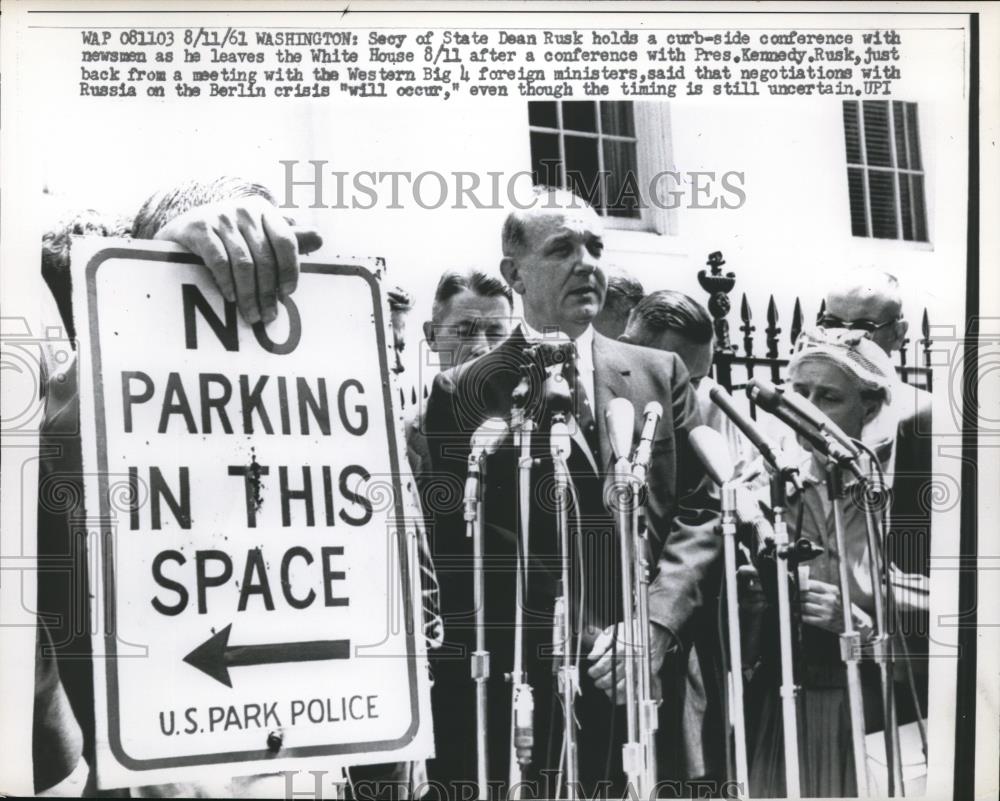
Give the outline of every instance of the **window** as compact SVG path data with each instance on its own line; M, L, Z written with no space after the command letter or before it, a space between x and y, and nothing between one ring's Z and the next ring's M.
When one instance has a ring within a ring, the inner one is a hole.
M921 157L916 103L896 101L844 101L843 110L852 235L856 236L926 242L927 238L924 174Z
M669 120L664 103L634 104L630 101L530 101L528 109L532 175L536 184L569 188L585 199L604 217L609 227L669 233L671 224L667 211L648 201L649 190L654 173L668 169Z

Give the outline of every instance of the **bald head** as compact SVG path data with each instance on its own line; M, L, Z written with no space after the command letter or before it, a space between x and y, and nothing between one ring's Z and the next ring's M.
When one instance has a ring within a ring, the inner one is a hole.
M871 339L889 355L901 347L907 330L907 324L902 318L902 300L897 279L889 273L871 268L859 268L846 273L827 291L825 315L858 328L858 322L866 321L872 325Z
M515 208L508 215L502 228L502 252L504 257L516 257L524 251L529 242L529 230L540 226L544 227L564 218L600 225L600 218L589 204L571 191L555 188L534 186L526 197L520 198Z

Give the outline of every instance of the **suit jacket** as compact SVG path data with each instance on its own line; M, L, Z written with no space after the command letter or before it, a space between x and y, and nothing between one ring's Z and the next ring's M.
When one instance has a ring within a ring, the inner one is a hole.
M597 632L621 619L620 555L614 523L605 506L605 475L613 458L603 415L611 398L626 397L637 409L634 438L640 434L642 409L650 401L660 401L665 411L654 437L645 508L652 578L649 593L650 621L670 631L678 650L664 666L665 697L660 737L674 753L670 775L705 774L701 750L715 750L704 729L715 679L697 675L687 682L689 665L712 660L690 654L694 641L715 630L713 612L717 594L718 499L700 463L688 445L688 433L701 421L685 368L674 354L620 343L595 333L593 351L598 452L591 452L581 431L572 425L574 444L568 461L576 492L572 528L575 547L573 602L583 624L578 648L585 658ZM519 381L526 341L520 329L490 353L436 377L424 421L434 470L423 502L432 519L431 537L440 580L446 645L436 656L435 718L439 779L474 778L474 706L468 659L475 631L472 597L471 542L466 536L461 499L471 435L486 418L509 416L512 392ZM485 479L485 579L487 647L491 654L489 721L491 778L506 779L510 689L502 677L512 666L517 517L516 454L509 440L487 463ZM543 757L549 739L558 745L561 716L552 693L552 612L559 570L553 512L552 477L544 410L532 450L542 461L533 472L527 591L522 602L529 679L535 692L535 769L557 766L558 750ZM576 709L580 723L581 775L591 766L600 779L606 743L623 716L588 681L586 659L581 660L582 695ZM701 695L693 705L677 695L693 684ZM677 737L685 740L683 768L677 768ZM690 718L682 735L678 734L683 716Z

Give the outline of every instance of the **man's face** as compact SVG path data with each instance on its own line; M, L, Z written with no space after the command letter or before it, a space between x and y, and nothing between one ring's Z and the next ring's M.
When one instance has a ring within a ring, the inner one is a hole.
M424 324L425 335L431 350L438 353L443 367L455 366L484 354L504 340L510 332L511 319L511 306L504 296L483 296L471 290L464 289L444 303L437 318Z
M859 438L864 425L877 412L877 404L863 400L859 389L843 370L831 363L812 359L796 364L790 375L792 390L804 397L824 413L850 437ZM811 451L808 441L797 436L800 445Z
M632 340L644 345L658 349L675 353L684 363L688 371L692 385L697 388L703 378L709 375L711 367L713 354L713 345L712 341L702 344L696 343L676 330L665 330L649 343Z
M600 267L600 258L603 250L602 227L598 215L589 208L543 211L528 217L525 224L525 240L519 253L503 261L502 270L515 291L522 295L526 320L536 330L557 328L572 337L578 336L589 326L603 306L607 285L606 278Z
M906 332L906 322L897 319L899 315L899 308L897 304L877 291L870 291L863 288L859 288L843 293L831 293L827 296L825 315L831 318L835 318L847 324L855 324L861 321L867 321L877 326L868 336L888 354L900 348Z

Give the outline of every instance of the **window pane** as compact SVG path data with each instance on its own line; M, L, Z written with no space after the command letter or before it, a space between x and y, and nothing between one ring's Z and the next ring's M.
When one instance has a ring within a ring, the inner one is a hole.
M902 239L906 241L913 241L914 237L913 227L911 194L910 189L911 185L908 179L908 174L904 173L896 173L899 186L900 208L902 226L903 230Z
M599 177L598 139L565 135L566 185L596 208L602 209Z
M897 167L905 169L909 167L909 160L906 145L906 140L904 103L897 101L893 101L893 124L895 139L895 144L897 163Z
M852 236L868 236L864 199L864 193L863 170L858 168L848 168L848 182L850 205Z
M604 101L600 103L601 119L601 129L603 134L622 136L635 136L632 105L632 101Z
M914 227L914 240L924 242L928 241L926 218L926 208L924 200L924 179L923 175L912 175L910 177L912 192Z
M884 101L864 101L863 105L865 148L868 165L892 167L888 125L888 103Z
M848 164L862 164L859 128L858 127L858 101L844 101L843 106L845 141Z
M639 187L637 172L636 147L634 142L611 140L603 140L604 152L604 167L607 174L606 183L606 193L607 215L616 217L641 218Z
M872 235L877 238L898 238L897 227L893 172L871 170L868 175L869 197L872 225Z
M558 139L558 134L531 131L530 140L533 180L534 184L545 186L562 187L562 180L559 167L560 163Z
M556 102L552 101L530 101L528 104L529 118L529 125L553 128L558 128L557 117Z
M563 128L569 130L596 132L596 101L563 101L562 105L563 119Z
M906 103L907 127L907 131L909 142L909 162L911 169L922 170L922 164L920 152L918 127L917 112L917 103Z

